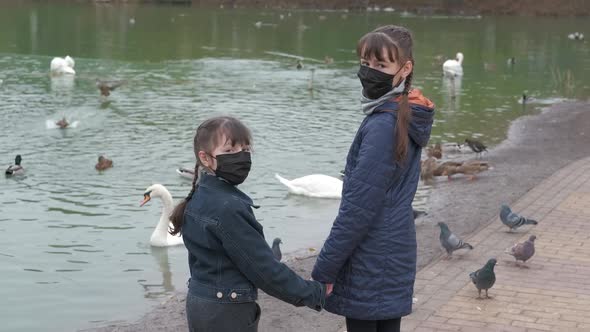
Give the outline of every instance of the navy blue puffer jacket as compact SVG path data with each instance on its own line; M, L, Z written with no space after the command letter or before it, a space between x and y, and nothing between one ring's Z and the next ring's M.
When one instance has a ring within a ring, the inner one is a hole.
M421 150L428 143L434 116L434 105L414 89L410 95L412 114L409 129L409 141L407 159L402 166L394 162L395 140L395 127L398 105L393 101L380 106L375 113L366 116L359 129L348 153L340 209L330 233L320 253L312 274L313 279L326 283L334 283L333 293L327 299L326 310L349 318L365 320L379 320L399 318L411 314L413 289L416 272L416 237L412 206L419 179Z

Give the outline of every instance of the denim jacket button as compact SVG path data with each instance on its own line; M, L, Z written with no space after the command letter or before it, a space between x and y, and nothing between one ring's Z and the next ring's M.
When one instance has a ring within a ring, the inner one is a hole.
M234 292L233 291L230 295L232 299L236 299L237 298L237 294Z
M216 297L217 295L217 298L221 299L223 296L222 292L217 292Z

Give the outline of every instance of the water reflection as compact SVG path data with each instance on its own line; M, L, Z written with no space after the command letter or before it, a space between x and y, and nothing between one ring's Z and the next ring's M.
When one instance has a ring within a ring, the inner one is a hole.
M51 90L55 92L68 92L72 90L74 88L75 84L75 76L73 75L59 75L55 76L51 76Z
M455 112L460 111L461 99L462 88L462 84L463 76L449 76L445 75L442 79L442 95L445 107L445 110Z
M138 281L144 290L144 298L158 298L171 293L175 290L172 280L172 274L168 254L169 248L163 247L152 247L150 249L151 256L155 259L158 269L161 274L162 283L149 283L145 280Z

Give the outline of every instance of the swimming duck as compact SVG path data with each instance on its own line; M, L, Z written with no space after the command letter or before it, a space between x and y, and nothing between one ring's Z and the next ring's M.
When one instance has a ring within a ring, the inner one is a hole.
M97 79L96 81L96 85L98 89L99 89L102 96L108 97L111 94L109 93L119 87L125 83L126 82L122 80L118 81L104 81Z
M113 167L113 163L112 160L109 159L102 155L98 157L98 162L95 166L96 169L100 171L106 170L107 169Z
M568 35L568 38L571 40L582 40L584 39L584 35L583 34L579 32L575 32Z
M25 172L24 168L21 165L22 158L21 155L16 155L15 160L15 164L10 166L6 169L5 174L9 176L16 175L23 175Z
M56 127L57 125L60 129L64 129L68 127L69 126L69 122L67 120L65 116L60 120L56 121Z

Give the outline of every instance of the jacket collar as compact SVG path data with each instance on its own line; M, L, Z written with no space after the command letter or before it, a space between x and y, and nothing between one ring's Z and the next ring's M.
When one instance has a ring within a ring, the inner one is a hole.
M217 191L224 192L230 194L239 199L245 203L255 208L259 208L259 206L254 204L251 198L235 186L216 176L203 172L200 177L198 185L207 188Z
M423 96L421 92L417 89L413 89L409 94L408 99L412 114L408 129L408 133L412 140L421 147L425 147L429 140L434 117L434 105L430 100ZM392 99L374 109L376 113L389 111L396 117L396 113L399 108L399 99Z

